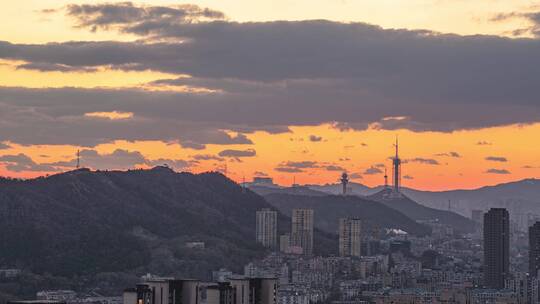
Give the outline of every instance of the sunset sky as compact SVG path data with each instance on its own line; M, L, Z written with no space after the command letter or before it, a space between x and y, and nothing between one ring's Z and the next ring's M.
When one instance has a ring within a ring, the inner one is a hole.
M471 188L540 176L540 1L508 0L262 0L148 1L144 2L37 0L22 0L5 3L0 16L0 175L27 178L75 169L77 150L81 155L81 165L94 169L131 169L166 164L177 170L195 172L220 170L236 181L251 180L253 176L271 176L278 184L335 183L344 170L356 181L370 186L382 185L385 166L390 173L394 140L399 137L404 186L428 190Z

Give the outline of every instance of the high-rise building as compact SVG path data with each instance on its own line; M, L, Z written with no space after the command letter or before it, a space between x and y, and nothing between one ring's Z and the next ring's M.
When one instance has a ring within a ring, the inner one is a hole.
M503 208L492 208L484 215L484 283L485 287L493 289L504 289L505 280L509 275L509 237L510 231L509 218L509 214L507 210Z
M339 221L339 252L340 256L346 256L361 257L361 220L356 218L341 218Z
M284 234L280 236L280 242L279 240L280 247L280 251L284 253L289 253L290 241L290 234Z
M293 246L297 246L302 248L302 253L306 255L311 255L313 251L313 217L314 213L312 209L293 209L292 212L291 245Z
M538 272L540 269L540 222L536 222L531 226L529 228L529 272L530 276L534 277L538 277Z
M256 212L256 238L257 242L268 248L275 249L277 248L277 212L273 210L267 209L263 209Z

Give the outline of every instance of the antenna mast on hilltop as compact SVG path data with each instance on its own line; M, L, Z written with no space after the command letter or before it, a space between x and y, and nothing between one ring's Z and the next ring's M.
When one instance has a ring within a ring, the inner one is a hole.
M384 187L385 189L388 188L388 180L387 169L385 165L385 169L384 182Z
M76 157L77 155L76 168L79 169L80 167L80 150L77 150L77 152Z
M400 169L401 161L399 157L398 150L398 139L396 135L395 152L395 156L393 160L393 169L394 177L393 175L394 181L394 191L399 194L400 188L400 181L401 173Z
M340 180L342 184L342 194L345 195L347 194L347 186L349 182L348 175L346 172L343 172L343 173Z

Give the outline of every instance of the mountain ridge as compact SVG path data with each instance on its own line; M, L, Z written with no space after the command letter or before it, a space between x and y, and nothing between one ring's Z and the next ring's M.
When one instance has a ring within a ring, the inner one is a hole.
M241 266L253 259L262 255L266 250L255 242L255 211L264 208L275 208L254 192L247 190L219 173L212 172L197 174L183 172L178 173L164 167L157 167L149 170L109 171L93 171L82 169L29 180L3 179L0 183L0 222L0 241L7 250L0 251L0 265L21 267L37 274L50 274L61 277L90 276L105 272L142 274L148 272L171 275L206 278L211 270L227 267L240 272ZM328 254L337 251L337 242L332 235L317 230L314 235L318 242L314 249L317 253ZM290 219L278 212L279 233L285 233L290 226ZM206 249L189 249L185 243L194 241L205 242Z

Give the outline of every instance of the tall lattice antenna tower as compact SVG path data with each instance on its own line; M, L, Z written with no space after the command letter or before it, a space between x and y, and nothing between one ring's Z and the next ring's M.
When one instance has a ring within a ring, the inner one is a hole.
M77 152L76 157L77 155L76 168L79 169L80 167L80 150L77 150Z
M347 193L347 186L349 182L348 174L345 171L342 175L340 180L342 185L342 195L346 195Z
M399 146L398 139L396 136L395 151L395 156L393 160L393 168L394 190L397 194L400 190L401 170L400 165L401 167L401 161L399 157Z
M384 182L384 187L385 189L388 188L388 181L387 168L385 167Z

